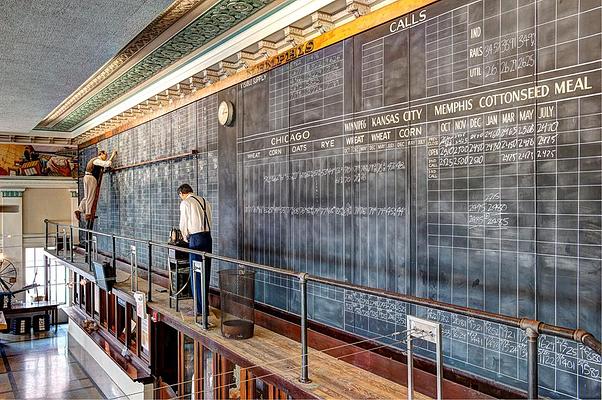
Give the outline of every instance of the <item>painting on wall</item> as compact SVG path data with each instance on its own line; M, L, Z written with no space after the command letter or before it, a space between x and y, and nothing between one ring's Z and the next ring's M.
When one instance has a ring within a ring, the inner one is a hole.
M0 144L0 176L46 176L69 177L76 178L78 169L77 162L77 148L62 148L53 146L35 145L5 144Z

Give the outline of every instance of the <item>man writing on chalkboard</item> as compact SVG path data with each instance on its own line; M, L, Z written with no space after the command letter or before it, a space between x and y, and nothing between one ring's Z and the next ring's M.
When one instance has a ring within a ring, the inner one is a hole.
M178 194L182 201L180 205L180 218L179 227L182 234L190 249L208 252L212 252L211 221L211 206L203 197L194 195L191 186L187 184L182 184L178 189ZM201 296L201 284L200 274L197 274L195 291L197 300L197 313L201 314L201 310L205 310L206 315L208 315L208 304L203 304ZM205 293L208 293L211 267L211 260L207 259L205 263L205 278L203 282ZM202 257L194 254L189 254L191 283L194 265L193 261L202 261Z
M99 177L104 168L110 167L114 158L116 155L116 151L112 152L111 156L107 160L107 151L101 150L96 157L92 158L86 165L85 174L83 178L84 194L78 208L75 212L76 219L81 220L81 214L84 213L86 221L92 220L93 216L91 215Z

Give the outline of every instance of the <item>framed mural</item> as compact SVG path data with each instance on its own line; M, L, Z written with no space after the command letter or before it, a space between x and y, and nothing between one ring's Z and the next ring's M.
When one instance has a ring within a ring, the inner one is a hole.
M78 169L76 148L63 148L54 146L34 145L8 144L0 144L0 177L5 176L48 176L69 177L76 178Z

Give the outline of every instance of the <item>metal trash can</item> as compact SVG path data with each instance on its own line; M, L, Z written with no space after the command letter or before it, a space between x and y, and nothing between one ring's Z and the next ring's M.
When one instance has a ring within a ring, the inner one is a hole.
M224 337L234 339L246 339L253 336L254 328L254 282L255 272L250 270L249 269L229 269L219 271L220 302L221 306L221 332Z

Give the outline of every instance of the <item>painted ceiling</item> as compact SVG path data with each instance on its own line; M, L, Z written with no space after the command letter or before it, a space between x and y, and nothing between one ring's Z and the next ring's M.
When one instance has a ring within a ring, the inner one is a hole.
M38 125L36 129L63 131L73 131L89 117L104 107L163 70L176 63L183 58L249 17L273 1L274 0L219 0L195 20L164 43L155 49L130 68L94 94L83 100L57 121L45 119L53 125ZM76 92L73 96L79 96Z
M171 4L172 0L98 0L92 1L70 0L1 0L0 5L0 112L0 132L9 132L21 133L28 132L93 74L111 59Z

